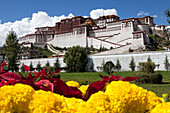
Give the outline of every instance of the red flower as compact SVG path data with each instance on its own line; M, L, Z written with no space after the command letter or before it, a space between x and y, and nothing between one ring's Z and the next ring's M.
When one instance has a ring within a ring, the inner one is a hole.
M23 65L25 71L28 71L26 72L30 71L30 67L26 65Z
M7 62L2 61L0 67L1 67L1 71L0 72L4 71L3 70L3 66L9 65L7 63Z
M119 81L117 80L126 81L133 81L137 79L137 77L126 77L122 79L122 76L117 76L119 75L113 76L115 75L111 74L111 77L105 76L103 76L99 74L99 75L102 79L102 80L110 82L113 81Z
M103 89L104 89L107 82L108 81L104 80L102 81L98 81L94 82L91 84L89 86L87 90L85 95L84 100L88 100L92 94L93 94L99 91L103 91Z
M38 87L40 87L38 88L46 91L51 90L52 94L54 90L54 86L53 83L52 83L48 80L41 80L37 82L34 84Z
M7 81L12 80L22 80L23 77L15 73L11 72L7 72L5 73L0 75L0 78L7 80Z

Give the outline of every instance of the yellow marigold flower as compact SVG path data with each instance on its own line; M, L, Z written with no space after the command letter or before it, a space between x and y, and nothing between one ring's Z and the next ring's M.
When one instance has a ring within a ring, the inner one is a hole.
M33 98L30 102L29 107L31 112L36 113L44 113L59 112L64 112L66 105L65 97L62 96L57 94L52 93L49 91L37 90L39 91L37 91L33 94Z
M68 81L65 83L69 86L75 87L79 88L80 86L78 82L72 81Z
M78 111L74 113L97 113L95 107L95 105L89 104L86 102L82 102L78 105L77 110ZM100 113L99 111L98 113Z
M82 85L78 88L83 94L82 93L83 97L86 93L86 89L87 90L89 85Z
M93 107L93 108L96 112L97 113L101 113L99 112L104 113L111 111L110 110L110 101L108 95L101 91L100 91L96 93L91 95L92 96L88 99L87 104L92 107Z
M159 98L162 103L165 102L163 98Z
M84 102L82 99L72 98L66 98L67 109L68 113L76 113L78 108L80 105L80 104Z
M29 113L29 108L28 108L30 100L32 99L32 95L35 91L34 90L31 86L22 84L17 84L14 86L9 86L9 85L1 87L0 90L0 95L1 93L0 100L0 111L1 113L12 112L12 113L15 112L22 113L20 112Z
M162 94L162 96L164 100L164 102L170 102L169 95L167 94Z
M159 98L155 94L144 89L134 84L130 84L129 82L117 81L112 81L106 88L105 94L106 93L109 97L110 101L111 111L109 112L118 113L143 113L151 109L156 105L160 103Z
M157 95L156 97L156 94L150 91L148 91L147 96L147 108L148 110L152 110L156 105L161 103L160 99Z
M156 105L156 107L150 112L153 113L170 113L170 102L165 102L167 103L164 103Z

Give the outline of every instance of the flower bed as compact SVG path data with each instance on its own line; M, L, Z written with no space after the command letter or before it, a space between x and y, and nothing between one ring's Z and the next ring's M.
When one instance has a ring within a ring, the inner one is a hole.
M152 92L146 90L142 88L128 82L118 81L114 81L107 85L105 92L101 91L95 93L91 95L91 97L86 101L81 100L83 99L71 98L66 97L47 91L39 90L35 91L31 86L23 84L16 84L12 86L7 85L0 88L0 112L3 113L9 112L14 113L14 112L21 113L21 112L28 113L45 113L45 112L49 113L53 112L74 113L144 113L148 111L148 112L155 113L168 113L168 110L170 110L170 102L164 103L161 102L159 97L157 96Z
M57 78L52 77L57 74L60 70L56 71L56 73L49 72L47 73L45 69L40 72L33 72L35 73L30 72L29 75L24 77L20 75L14 73L2 71L2 66L7 64L1 64L0 79L0 112L3 113L64 113L170 113L170 102L164 102L162 98L160 98L152 92L144 89L134 84L129 83L128 81L132 81L137 79L137 77L128 77L122 78L121 76L117 76L111 75L111 77L99 75L102 79L101 81L96 81L89 85L84 85L80 86L78 82L72 81L64 82ZM23 66L28 73L30 70L28 66ZM164 95L164 100L169 101L168 95ZM39 78L39 80L36 79Z

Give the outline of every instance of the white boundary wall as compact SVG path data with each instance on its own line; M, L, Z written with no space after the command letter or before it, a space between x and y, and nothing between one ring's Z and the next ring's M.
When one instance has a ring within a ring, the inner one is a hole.
M148 57L150 56L150 57L153 63L154 61L157 66L159 63L159 68L157 67L156 66L155 70L165 70L164 65L164 61L167 54L168 58L168 59L170 63L170 51L162 51L158 52L153 52L137 53L133 53L123 54L107 55L91 55L89 56L89 60L88 64L89 66L92 61L94 65L94 70L97 71L101 71L96 67L101 67L104 60L105 64L108 61L112 61L116 66L116 62L118 58L119 59L121 66L122 66L120 71L130 71L131 69L129 68L129 64L131 60L131 59L133 56L136 66L135 70L137 70L137 65L138 67L139 62L146 62Z
M37 65L40 61L41 67L42 67L46 65L47 61L49 61L50 65L50 66L54 66L54 64L57 58L41 58L39 59L30 59L20 60L20 67L24 62L24 64L29 66L32 61L32 64L35 69ZM63 57L61 57L59 58L60 66L61 67L66 67L66 65L63 61Z
M121 66L122 66L120 71L130 71L129 64L131 60L132 56L133 57L136 65L136 69L134 70L137 70L137 65L138 67L139 62L146 62L148 57L150 56L151 60L157 65L158 64L161 66L155 68L155 70L165 70L164 65L164 63L166 55L168 56L169 63L170 61L170 51L160 51L158 52L153 52L137 53L120 54L104 55L89 55L88 58L89 59L88 66L93 62L94 66L94 70L97 71L102 71L97 68L98 66L101 67L102 65L103 59L105 63L108 61L112 61L116 66L116 60L119 59ZM20 60L21 65L23 62L24 64L29 66L30 64L31 61L33 65L35 68L37 64L39 61L41 64L41 66L43 66L49 61L52 67L55 62L56 58L44 58L40 59L34 59ZM59 59L61 66L62 67L66 67L66 65L63 61L63 57L60 57Z

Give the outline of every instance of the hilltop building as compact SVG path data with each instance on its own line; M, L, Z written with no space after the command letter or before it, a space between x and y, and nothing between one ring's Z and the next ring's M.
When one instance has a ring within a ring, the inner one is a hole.
M55 51L52 46L65 47L70 47L78 45L83 47L100 48L105 48L109 49L112 48L110 52L117 51L118 53L122 53L130 48L133 49L145 48L145 44L149 43L149 35L152 34L152 30L155 29L164 29L165 26L155 26L154 21L153 23L153 18L149 16L138 18L131 18L119 20L121 19L118 16L114 15L110 15L106 16L102 16L98 19L86 18L79 16L67 19L61 20L61 22L57 22L55 26L53 27L44 27L36 28L36 29L35 33L29 34L19 38L19 43L24 43L25 46L29 46L32 44L35 46L44 47L46 44L51 51Z

